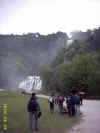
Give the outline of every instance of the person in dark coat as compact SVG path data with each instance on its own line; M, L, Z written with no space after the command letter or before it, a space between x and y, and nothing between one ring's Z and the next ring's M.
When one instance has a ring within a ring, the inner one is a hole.
M72 92L72 116L75 116L76 112L75 107L76 103L76 99L75 92Z
M80 96L80 105L84 104L83 103L83 98L82 94L78 95Z
M35 120L35 130L37 131L39 129L38 120L38 115L40 111L41 113L40 106L40 105L38 101L35 93L32 93L32 95L27 104L27 110L29 113L29 127L30 131L33 131L33 120Z
M76 95L76 112L79 116L80 114L80 100L81 102L79 93L76 93L75 97Z
M66 103L67 101L66 105L67 103L68 112L69 116L75 116L75 112L76 114L75 109L76 100L75 93L73 92L71 93L67 96L67 98Z

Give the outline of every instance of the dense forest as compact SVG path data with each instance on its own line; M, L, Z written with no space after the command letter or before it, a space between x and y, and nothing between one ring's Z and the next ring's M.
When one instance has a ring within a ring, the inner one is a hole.
M45 65L41 66L41 70L40 72L42 76L44 89L48 90L48 91L52 89L52 91L67 92L75 90L76 91L85 91L87 95L93 96L97 97L100 96L100 28L92 30L87 30L86 32L78 31L72 33L72 37L70 39L65 46L61 49L55 60L53 61L51 65ZM70 40L70 43L68 43L69 42Z
M100 28L97 28L92 30L88 30L85 32L80 31L76 31L71 33L71 37L69 38L67 34L62 32L58 32L54 34L45 35L41 35L38 33L32 33L20 35L0 35L0 87L3 88L8 88L6 89L17 87L17 85L22 79L28 75L34 75L32 74L40 75L42 79L43 83L43 90L47 91L51 91L68 92L72 90L79 90L84 91L89 95L100 96L100 41Z

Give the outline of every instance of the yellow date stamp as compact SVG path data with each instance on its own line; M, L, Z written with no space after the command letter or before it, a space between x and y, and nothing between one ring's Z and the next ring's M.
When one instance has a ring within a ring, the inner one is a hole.
M4 104L0 105L0 131L2 131L7 132L8 126L7 128L8 118L8 105L7 104Z

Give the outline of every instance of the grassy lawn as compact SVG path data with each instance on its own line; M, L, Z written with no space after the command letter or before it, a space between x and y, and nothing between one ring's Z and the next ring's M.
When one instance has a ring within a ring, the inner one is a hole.
M26 109L27 102L30 97L29 95L19 94L14 93L10 92L0 92L0 105L4 104L8 104L8 128L7 133L29 133L28 126L28 113ZM39 129L41 129L37 132L44 133L63 133L68 130L79 121L79 117L69 118L68 115L64 114L64 115L59 114L58 110L58 106L55 106L55 110L54 114L50 114L49 109L49 105L48 100L44 99L39 99L42 112L42 116L39 121ZM1 131L0 131L0 133L5 133Z

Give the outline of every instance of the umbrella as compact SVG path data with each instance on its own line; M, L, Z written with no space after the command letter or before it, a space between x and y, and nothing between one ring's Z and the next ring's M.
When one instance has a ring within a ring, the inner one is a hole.
M84 92L79 92L79 94L84 95L86 93Z

